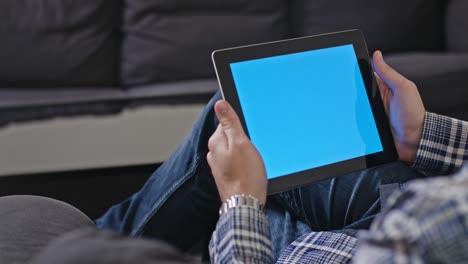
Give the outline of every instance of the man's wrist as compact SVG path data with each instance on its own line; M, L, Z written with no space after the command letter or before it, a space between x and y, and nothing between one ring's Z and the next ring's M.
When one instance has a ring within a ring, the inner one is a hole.
M242 206L246 206L251 207L263 212L264 208L264 204L256 197L252 195L246 194L235 194L237 195L233 195L226 200L221 206L220 210L219 211L220 217L232 208Z
M414 137L413 141L408 141L400 144L403 146L399 147L404 151L399 152L399 159L404 162L410 164L414 163L417 157L417 153L419 148L420 140L421 142L422 129L421 129L418 137Z
M414 163L417 157L417 154L421 140L424 128L425 122L425 118L426 114L424 114L420 121L415 122L412 127L407 129L404 133L404 137L400 142L396 142L397 145L399 157L400 160L409 164Z

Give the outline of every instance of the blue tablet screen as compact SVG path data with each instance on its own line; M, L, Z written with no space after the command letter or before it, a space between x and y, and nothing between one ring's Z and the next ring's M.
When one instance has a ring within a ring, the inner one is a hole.
M269 179L382 151L383 149L355 53L352 44L329 48L233 63L230 65L247 127L251 140L263 157Z

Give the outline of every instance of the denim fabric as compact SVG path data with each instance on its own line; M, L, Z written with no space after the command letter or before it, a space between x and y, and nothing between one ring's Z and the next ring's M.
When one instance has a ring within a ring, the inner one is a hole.
M99 228L110 229L135 236L152 237L166 241L184 250L188 250L204 238L209 238L215 227L218 217L218 210L221 203L211 172L206 160L207 143L218 123L213 110L214 103L221 98L219 91L209 103L189 135L175 152L151 177L141 190L123 202L110 208L96 223ZM372 220L380 210L379 185L405 182L417 176L409 167L401 163L394 163L385 166L326 180L304 187L269 196L266 206L266 213L271 225L272 239L275 258L293 241L306 232L328 230L336 230L345 228L360 229L368 228Z
M380 191L380 186L387 186L393 183L402 183L421 176L404 163L396 162L390 164L335 178L325 180L303 187L273 195L268 198L266 211L271 227L271 235L273 246L274 259L277 260L282 251L297 238L312 231L327 231L353 229L368 229L372 221L381 210Z
M215 102L222 98L219 91L205 108L190 134L185 138L183 142L165 163L159 167L142 188L142 189L123 202L110 208L103 216L96 221L98 228L115 230L121 233L137 236L153 237L170 243L184 250L188 250L202 239L210 236L216 224L218 217L218 211L221 203L216 186L206 159L208 148L207 143L218 123L213 110Z
M393 163L335 178L324 180L311 185L278 194L280 197L279 201L297 218L303 221L315 231L324 231L346 229L367 229L374 217L380 210L380 186L395 183L403 183L420 175L406 165L400 162Z

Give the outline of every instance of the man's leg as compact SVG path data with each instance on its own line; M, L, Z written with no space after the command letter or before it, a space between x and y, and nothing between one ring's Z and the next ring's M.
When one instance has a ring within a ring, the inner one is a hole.
M279 194L278 201L298 219L310 226L313 231L338 230L345 228L358 229L367 229L374 218L380 211L381 205L380 186L392 184L398 189L398 185L422 176L407 165L400 162L396 162L375 168L331 179L321 181L311 185L288 191Z
M209 167L206 160L208 149L208 141L218 124L213 108L216 101L222 98L218 92L204 110L191 133L176 151L151 177L141 190L125 201L113 207L96 222L98 227L104 229L111 229L136 236L148 236L166 241L184 250L188 250L202 239L210 237L216 225L220 203L220 198ZM288 245L288 242L310 230L308 226L292 218L290 213L276 201L276 197L269 197L266 211L272 227L274 237L274 248L278 250Z
M96 223L99 228L116 230L121 233L137 236L147 236L166 241L183 250L188 250L202 239L210 236L218 219L218 212L220 205L220 200L214 180L206 160L208 149L207 143L218 124L213 108L216 101L222 98L219 91L208 104L189 135L167 161L157 170L140 190L125 201L109 209Z
M269 196L267 201L266 214L270 222L273 247L274 260L278 259L281 254L292 242L301 236L313 231L339 230L346 229L367 229L374 218L380 211L381 198L380 185L388 186L387 190L399 189L399 183L404 183L421 175L414 171L408 166L402 163L397 162L391 164L331 179L324 180L304 187Z
M278 202L279 198L278 195L272 195L268 197L266 205L265 212L270 224L270 229L272 245L273 259L275 261L279 258L282 252L294 241L301 236L312 231L312 229L305 223L296 217L284 206Z
M136 236L147 236L164 240L184 250L188 249L211 235L217 221L220 201L216 186L206 159L208 141L218 123L212 107L221 97L219 91L206 107L191 133L176 151L152 176L141 190L125 201L109 209L107 213L96 221L97 226ZM275 200L274 206L268 206L267 214L272 224L273 235L281 233L285 239L274 239L275 248L282 248L286 243L304 232L304 222L315 230L340 229L346 223L354 223L359 220L369 222L379 209L378 185L382 182L393 182L387 173L380 173L381 168L371 172L359 173L317 183L310 186L269 197L269 201ZM405 176L400 180L405 181L413 176ZM379 178L386 175L383 181ZM292 226L291 231L286 229Z

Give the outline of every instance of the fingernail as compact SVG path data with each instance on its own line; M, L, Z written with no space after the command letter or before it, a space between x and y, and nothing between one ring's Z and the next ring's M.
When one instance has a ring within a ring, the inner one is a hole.
M229 110L228 109L225 103L224 102L220 104L220 109L221 113L225 113Z
M382 52L380 51L379 51L381 59L384 61L384 57Z

